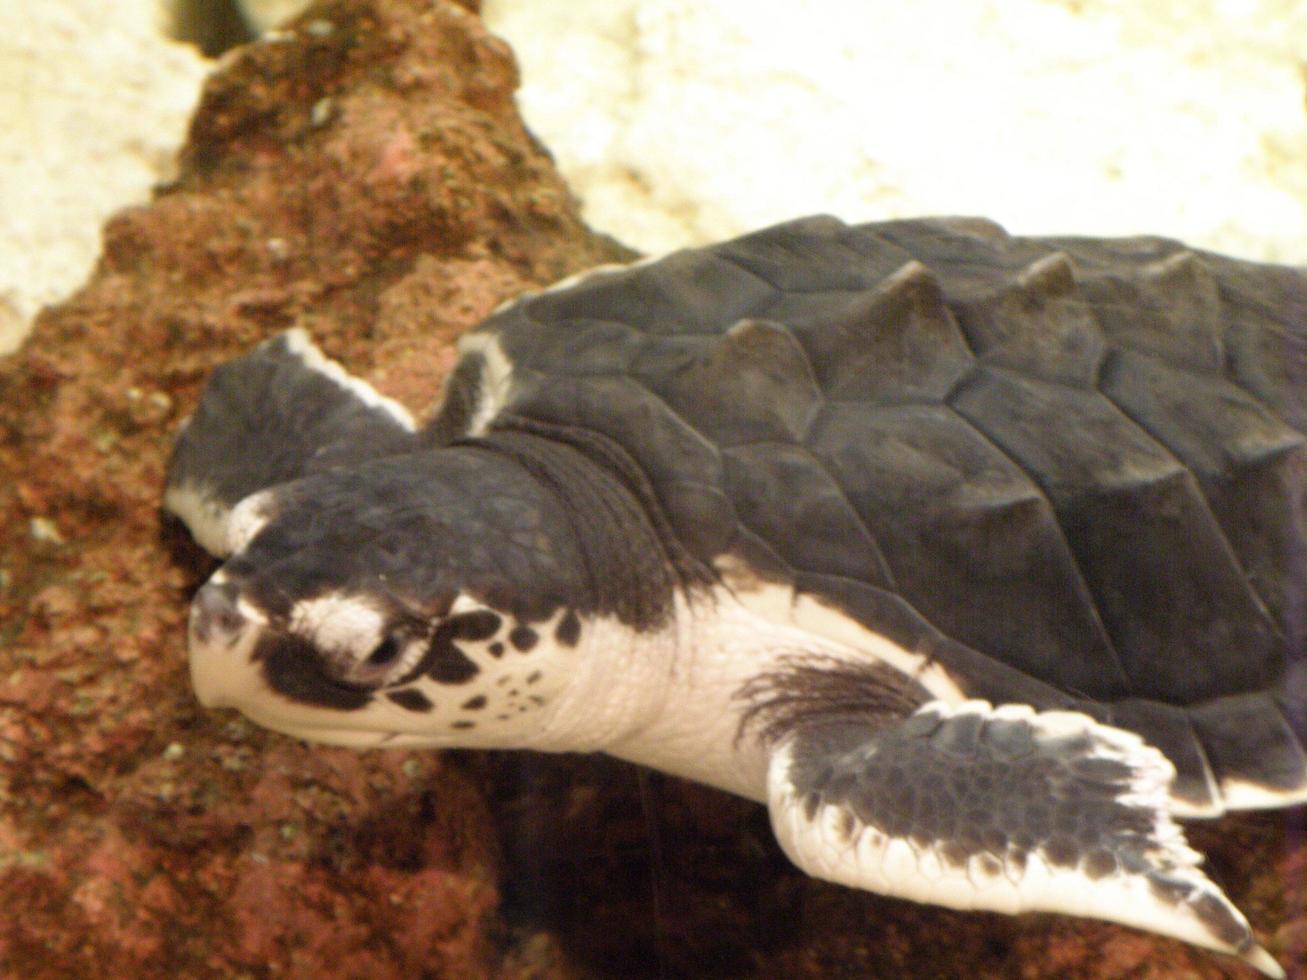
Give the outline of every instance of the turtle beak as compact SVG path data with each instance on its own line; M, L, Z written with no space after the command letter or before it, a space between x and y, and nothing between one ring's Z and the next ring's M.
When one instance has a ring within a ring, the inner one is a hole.
M234 584L226 581L220 581L215 577L198 591L192 603L189 629L191 642L203 645L218 644L230 646L237 640L247 624L237 606L237 590Z
M239 589L219 571L196 594L192 603L189 626L190 671L193 687L200 702L206 707L236 707L235 688L240 677L248 671L248 653L253 649L262 623L249 617L242 609L239 600Z

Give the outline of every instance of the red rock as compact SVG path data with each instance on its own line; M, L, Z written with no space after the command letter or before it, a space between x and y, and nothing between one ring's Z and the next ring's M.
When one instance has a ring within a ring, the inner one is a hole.
M208 84L175 186L109 222L97 272L78 296L44 315L27 348L0 366L0 784L6 856L0 859L0 974L30 977L230 975L251 970L296 975L490 975L508 955L487 938L499 932L496 848L484 804L463 776L428 756L369 755L305 747L198 708L188 690L183 649L187 594L210 566L179 534L160 531L158 501L170 438L214 365L276 329L303 322L329 351L421 411L432 403L454 337L508 295L621 253L582 227L563 184L514 114L512 57L470 14L450 4L379 2L322 4L311 16L333 28L236 52ZM59 539L30 534L35 519L53 522Z

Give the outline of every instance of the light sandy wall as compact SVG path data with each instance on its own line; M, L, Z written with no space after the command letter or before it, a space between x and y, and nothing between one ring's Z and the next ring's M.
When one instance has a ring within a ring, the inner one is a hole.
M167 178L207 65L192 49L162 40L156 0L1 0L0 5L0 117L5 123L0 143L0 354L16 346L37 309L66 295L86 278L99 251L99 227L113 211L148 198L152 184Z
M522 109L582 196L590 222L647 251L711 239L805 212L830 211L852 219L927 213L985 214L1023 232L1166 233L1241 255L1307 262L1307 125L1301 57L1307 49L1307 5L1299 0L915 0L793 0L771 3L754 0L484 0L484 17L513 44L523 66Z

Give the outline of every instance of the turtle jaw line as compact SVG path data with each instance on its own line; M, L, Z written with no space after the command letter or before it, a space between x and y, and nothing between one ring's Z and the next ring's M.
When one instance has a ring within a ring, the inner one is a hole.
M258 725L291 737L312 743L364 750L384 748L439 748L450 747L457 743L436 738L378 727L359 725L358 720L343 716L329 720L318 718L312 723L300 724L282 708L272 711L261 711L256 703L227 706L237 708L246 718Z
M258 625L251 625L232 645L191 641L189 664L192 685L197 698L204 707L233 709L259 726L308 741L361 749L376 748L402 744L416 744L414 737L382 725L370 723L368 705L361 710L338 710L316 705L297 705L273 696L260 665L263 641L272 635ZM423 740L422 745L436 745Z
M229 645L200 642L193 634L190 645L189 664L192 686L199 701L206 708L241 708L242 700L237 693L241 677L249 672L247 665L251 655L257 644L257 629L245 630L245 635Z
M451 735L427 734L372 727L346 727L347 721L334 724L298 725L273 716L253 715L247 714L251 721L285 735L313 743L365 750L390 748L445 749L465 746L466 740Z
M193 690L204 707L235 709L255 724L298 739L359 749L527 746L551 733L560 698L571 685L578 663L586 663L580 638L594 628L626 638L626 627L582 621L567 607L547 619L526 621L467 598L453 604L447 626L426 669L373 686L342 682L329 660L331 652L283 627L276 617L244 617L235 580L224 576L198 592L192 615L190 666ZM576 734L569 728L560 734L569 749Z

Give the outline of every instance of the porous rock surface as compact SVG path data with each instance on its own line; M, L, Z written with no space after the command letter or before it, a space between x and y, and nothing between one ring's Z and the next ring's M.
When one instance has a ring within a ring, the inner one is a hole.
M1216 977L1239 975L1232 962L1126 929L1051 917L1015 919L926 908L813 882L785 865L759 806L610 761L494 753L356 752L307 746L194 703L183 658L187 598L213 567L157 509L170 438L212 367L278 329L300 323L333 355L420 414L429 409L456 336L513 293L627 253L583 227L566 188L513 110L514 60L469 11L443 0L338 0L317 5L276 40L238 51L207 84L174 185L106 225L104 255L86 288L42 316L28 345L0 366L0 896L0 976L49 977L462 977L719 976ZM1222 881L1281 959L1302 955L1307 937L1302 810L1222 821L1194 832Z

